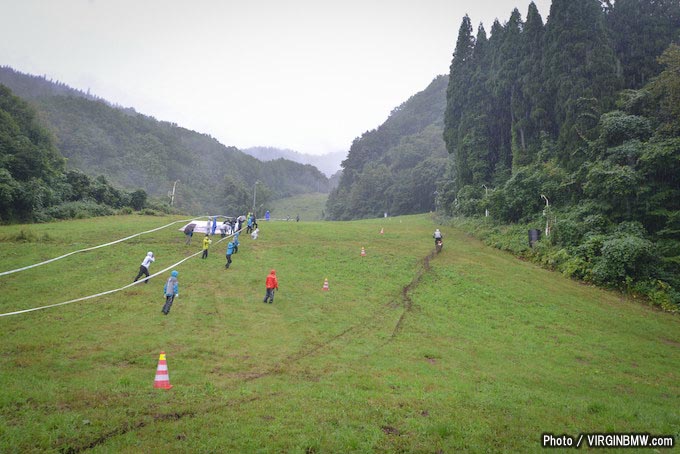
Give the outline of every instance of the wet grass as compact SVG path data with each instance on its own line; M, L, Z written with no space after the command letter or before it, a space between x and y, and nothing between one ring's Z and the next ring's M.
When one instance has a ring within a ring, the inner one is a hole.
M0 318L0 452L9 452L457 452L538 452L542 432L567 433L614 431L680 435L680 319L622 299L617 295L579 284L489 248L459 232L445 230L445 250L430 260L434 225L427 215L343 223L303 222L262 222L258 241L244 236L231 268L224 270L224 243L213 244L207 261L196 257L179 266L180 295L167 318L160 314L164 276L119 293L51 309ZM57 302L124 285L132 280L147 250L157 253L152 273L201 249L197 240L185 247L183 235L174 228L23 272L0 278L0 313ZM0 272L169 223L168 218L133 216L0 228ZM152 389L159 351L166 351L172 390ZM276 268L281 284L273 305L263 304L264 280L270 268ZM21 230L31 232L32 241L10 241ZM331 290L321 290L326 277Z
M325 205L328 198L328 194L322 193L314 193L310 194L304 194L276 200L271 203L271 216L276 219L289 219L293 221L299 216L301 221L318 221L323 219L322 215L325 210ZM264 217L261 213L259 217Z

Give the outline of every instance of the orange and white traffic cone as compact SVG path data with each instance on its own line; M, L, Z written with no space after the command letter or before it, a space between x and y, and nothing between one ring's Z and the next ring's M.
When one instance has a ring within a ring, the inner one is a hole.
M325 278L324 283L322 289L324 291L328 291L329 289L329 285L328 280L329 279Z
M380 234L384 234L384 228L381 228Z
M161 351L158 363L157 370L154 383L154 388L163 389L169 389L173 386L170 384L168 371L165 352Z
M361 255L362 257L366 256L366 252L364 247L362 247L361 250Z

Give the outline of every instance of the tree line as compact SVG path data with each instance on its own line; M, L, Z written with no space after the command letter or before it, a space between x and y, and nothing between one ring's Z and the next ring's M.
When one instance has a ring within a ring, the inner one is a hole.
M482 23L475 31L468 16L461 20L449 74L435 79L429 86L394 110L384 124L354 140L349 151L338 187L330 193L325 212L328 219L343 220L439 210L444 215L483 219L496 225L549 226L552 235L543 238L529 254L568 275L606 286L613 286L649 295L660 305L676 308L680 301L680 167L680 78L679 74L680 4L674 0L553 0L548 19L545 23L534 3L530 4L525 19L516 8L502 25L497 19L488 33Z
M69 172L78 172L107 185L121 193L141 191L148 195L145 204L153 204L156 209L168 209L168 192L179 179L174 202L175 209L195 214L215 213L236 214L252 210L253 194L257 189L260 205L268 200L317 191L328 186L328 178L312 166L295 163L284 159L262 162L232 147L224 146L212 137L143 115L130 108L124 109L82 92L40 77L27 75L3 66L0 70L0 83L6 84L3 94L9 104L24 106L19 110L31 112L30 128L16 129L14 139L3 142L2 154L16 156L40 150L54 159L43 164L52 173L64 177ZM12 214L6 212L2 219L6 222L11 219L32 220L42 219L36 209L21 209ZM67 201L69 197L42 197L41 207L57 205ZM16 112L6 111L0 121L25 123L26 115L15 117ZM22 181L17 169L3 161L0 165L17 181ZM23 152L21 143L29 144L33 151ZM41 135L31 134L32 129L41 130ZM36 179L34 186L41 186Z
M672 307L680 302L680 151L680 2L661 0L554 0L545 25L534 3L530 4L525 21L515 8L506 24L494 23L489 37L481 24L475 34L467 16L462 20L450 69L443 137L453 162L439 191L444 212L454 215L483 216L487 211L496 223L552 224L553 234L543 240L537 254L568 275L603 285L631 289L656 297L661 305Z
M337 187L330 193L325 212L329 220L345 220L382 216L386 212L392 215L416 213L435 209L436 183L444 176L449 161L442 135L448 76L437 76L426 89L412 97L392 111L388 119L376 129L367 132L353 141L347 157L342 164L343 169Z
M59 152L49 131L40 124L36 111L26 102L12 94L7 87L0 85L0 222L41 221L111 214L123 208L140 210L147 205L147 194L142 190L128 191L118 189L110 184L104 176L90 177L79 171L66 169L66 161Z

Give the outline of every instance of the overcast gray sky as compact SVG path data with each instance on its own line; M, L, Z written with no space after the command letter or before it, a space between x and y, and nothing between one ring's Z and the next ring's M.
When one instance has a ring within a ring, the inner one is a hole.
M27 73L45 76L127 107L134 107L138 112L210 135L224 144L240 147L271 146L312 154L348 150L354 138L384 122L392 109L426 87L438 74L447 74L462 18L467 12L475 28L482 21L488 33L495 18L505 23L516 6L524 19L530 0L207 0L0 0L0 64ZM545 22L549 12L550 0L534 0Z

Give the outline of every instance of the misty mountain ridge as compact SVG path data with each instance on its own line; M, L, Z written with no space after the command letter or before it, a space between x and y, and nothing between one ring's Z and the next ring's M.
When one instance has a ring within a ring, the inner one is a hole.
M241 151L262 161L270 161L282 158L303 164L311 164L329 177L338 172L341 168L341 163L345 158L348 152L344 151L333 152L320 155L313 155L301 153L294 150L260 146L241 149Z
M92 94L89 89L85 91L73 88L59 81L48 79L47 75L38 76L26 74L7 66L0 66L0 82L10 87L15 94L25 99L37 99L50 96L72 96L100 102L131 115L140 114L132 107L124 107ZM319 155L304 154L293 150L260 146L239 150L261 161L270 161L282 158L298 163L312 165L329 177L341 170L341 163L347 154L346 150ZM173 121L169 123L177 127Z
M344 220L382 216L386 211L392 215L411 214L435 210L436 182L442 178L449 163L449 158L443 138L444 116L449 76L441 75L434 78L428 86L392 110L386 121L375 129L366 132L354 141L342 165L343 169L338 182L330 193L325 212L329 220Z
M102 175L115 187L134 190L141 189L153 197L164 198L175 181L181 181L174 205L188 212L222 212L225 208L238 212L249 209L253 200L253 185L259 181L258 200L263 202L305 193L326 192L330 190L328 178L314 166L283 159L263 162L231 146L225 146L209 135L194 131L138 113L134 109L117 106L87 92L74 89L62 83L49 80L45 77L25 74L3 65L0 69L0 83L12 91L6 97L16 96L28 102L35 110L39 121L51 134L53 145L65 159L66 170L78 170L94 178Z

